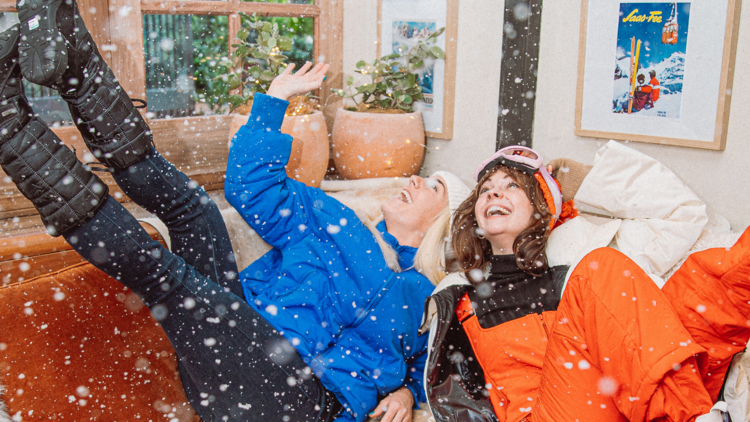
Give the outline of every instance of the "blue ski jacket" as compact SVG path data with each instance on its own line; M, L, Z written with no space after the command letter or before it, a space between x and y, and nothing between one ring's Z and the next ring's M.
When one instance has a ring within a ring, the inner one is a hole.
M412 392L416 403L425 401L423 385L427 335L418 335L424 303L434 287L427 278L412 268L416 248L400 245L386 230L384 221L378 227L384 238L397 251L403 272L395 273L387 265L375 238L354 212L319 189L309 187L286 176L285 170L291 151L292 137L279 132L288 102L257 93L250 118L234 137L228 160L225 187L226 199L273 249L240 273L247 302L288 339L326 388L335 395L347 411L340 414L339 421L363 421L382 398L395 389L406 385Z

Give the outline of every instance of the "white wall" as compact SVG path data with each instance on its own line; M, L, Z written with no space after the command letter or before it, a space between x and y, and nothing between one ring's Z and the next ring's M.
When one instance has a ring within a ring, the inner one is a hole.
M453 171L470 184L475 165L494 151L497 120L504 2L500 0L465 0L459 2L458 46L454 128L454 140L429 139L423 174L443 169ZM742 10L740 29L726 151L721 152L630 142L628 145L663 162L687 183L712 209L728 218L734 230L743 230L750 225L750 78L742 78L750 69L750 6ZM575 137L574 121L581 0L556 0L544 2L533 144L546 158L568 157L592 164L595 151L608 140L602 139ZM358 59L371 60L375 57L377 36L377 0L346 0L344 11L344 70L347 78Z

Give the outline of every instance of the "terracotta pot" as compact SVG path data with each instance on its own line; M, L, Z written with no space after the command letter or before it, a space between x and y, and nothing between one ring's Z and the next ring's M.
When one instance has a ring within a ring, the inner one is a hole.
M380 177L407 177L418 173L424 156L425 142L424 128L421 114L417 112L404 114L390 114L355 112L339 109L336 114L332 136L333 158L339 173L347 179L356 179Z
M280 132L293 136L292 150L289 162L286 167L288 176L313 187L319 187L322 180L326 173L329 157L329 147L327 127L322 113L317 111L309 115L285 116ZM229 137L230 141L239 128L248 121L249 116L245 115L234 114L230 126Z

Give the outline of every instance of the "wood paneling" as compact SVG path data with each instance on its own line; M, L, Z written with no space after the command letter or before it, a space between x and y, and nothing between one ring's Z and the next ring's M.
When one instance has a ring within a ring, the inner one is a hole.
M52 237L45 233L36 233L28 235L21 235L0 239L0 287L40 275L50 273L69 266L85 261L62 237ZM141 223L142 225L153 239L161 240L157 231L149 225Z

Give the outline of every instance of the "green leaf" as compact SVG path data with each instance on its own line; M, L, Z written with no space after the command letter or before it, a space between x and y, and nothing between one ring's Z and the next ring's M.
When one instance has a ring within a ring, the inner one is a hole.
M273 30L273 25L269 22L263 22L262 27L262 31L271 33L270 32Z
M272 37L267 40L267 45L269 48L273 48L277 46L277 39Z
M424 64L423 60L420 60L413 64L413 68L418 69L422 68Z
M433 46L430 50L430 51L435 58L440 59L445 59L445 54L443 50L439 47L437 46Z
M428 36L428 40L430 38L434 39L443 34L444 33L446 28L444 27L443 27L439 29L429 37Z
M362 60L358 61L355 65L357 69L361 69L365 67L366 66L366 62Z
M239 88L241 84L241 80L236 74L232 74L228 76L227 82L229 90L233 90Z
M242 104L245 100L244 98L238 95L229 95L229 101L231 105L235 108Z
M376 88L376 84L371 84L367 85L366 91L370 93L370 94L374 93Z
M394 53L381 57L380 61L381 60L386 61L400 58L402 56L398 53Z
M351 86L353 84L354 80L354 78L350 76L347 81L346 84L347 86Z
M264 32L261 32L261 37L264 41L269 39L270 37L271 39L271 33L266 31L262 31Z
M279 38L278 43L279 49L282 51L291 51L293 47L293 40L287 36L283 36Z
M257 59L264 59L267 57L267 53L264 51L257 49L252 52L252 56Z
M245 41L249 35L249 30L246 28L241 28L237 33L237 38L243 41Z
M420 49L419 50L416 55L419 59L423 59L427 57L427 53L424 50Z
M411 96L407 95L405 95L403 100L402 101L406 104L411 104L413 102L413 98Z
M260 74L260 78L258 78L262 81L269 81L269 82L275 78L276 74L274 74L274 72L269 70L265 70Z

